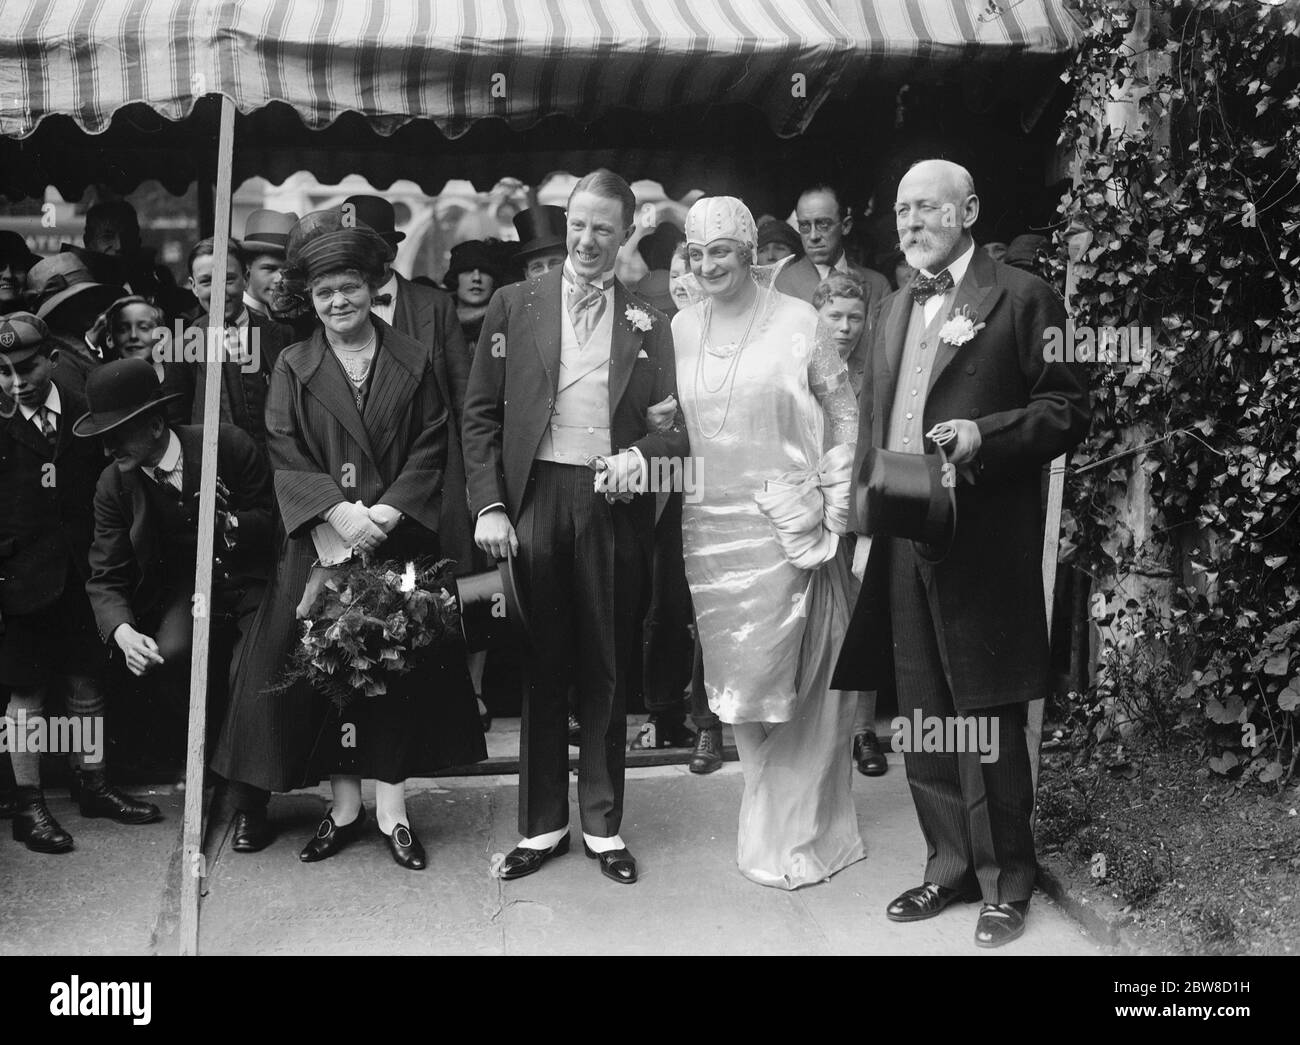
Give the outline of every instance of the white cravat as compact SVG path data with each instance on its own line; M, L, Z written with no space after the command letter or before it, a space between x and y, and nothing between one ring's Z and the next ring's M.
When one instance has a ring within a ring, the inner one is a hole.
M153 466L142 466L142 470L155 482L168 484L179 492L183 492L183 454L180 441L174 430L169 430L169 444L158 464Z
M947 267L953 282L953 291L957 288L964 277L974 253L975 245L973 241L967 250ZM922 304L924 322L927 327L933 320L947 298L949 291L942 294L934 294ZM941 273L930 273L921 268L920 273L929 278L933 278Z

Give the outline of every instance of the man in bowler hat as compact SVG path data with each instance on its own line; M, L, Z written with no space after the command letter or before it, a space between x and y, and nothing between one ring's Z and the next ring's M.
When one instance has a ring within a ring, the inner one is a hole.
M165 412L172 397L161 389L151 367L140 359L127 359L107 364L92 373L86 384L87 413L73 426L76 436L99 437L114 460L101 471L94 496L95 537L90 550L90 576L86 586L102 640L119 650L128 670L136 676L159 674L161 686L187 701L193 624L199 490L204 426L196 425L169 426ZM215 648L228 650L235 630L256 610L269 572L272 520L272 480L265 456L247 433L230 424L218 425L217 522L213 552L212 613ZM226 660L214 653L211 663L224 666Z
M107 817L130 825L148 823L160 818L157 806L135 800L107 784L102 725L106 711L103 678L108 656L97 638L85 586L93 524L91 500L104 457L97 441L73 439L72 420L85 411L85 401L55 374L58 349L43 321L31 313L17 312L0 319L0 512L0 683L9 688L8 719L18 731L47 713L49 697L57 685L64 692L68 712L80 723L81 750L72 752L73 792L83 817ZM41 788L39 752L11 745L17 789L12 836L36 852L59 853L73 849L73 838L50 814Z
M895 212L901 247L918 275L905 287L882 301L861 388L855 486L861 488L871 448L916 455L940 444L956 469L956 529L947 556L933 564L906 538L859 539L854 569L864 581L831 685L846 690L875 690L895 677L900 715L950 721L957 716L973 719L978 737L997 736L997 758L986 762L979 750L904 751L905 769L928 850L923 882L889 903L886 917L904 923L933 917L957 901L983 900L973 940L980 947L997 947L1022 935L1037 871L1031 820L1034 799L1025 731L1027 702L1045 696L1050 684L1048 633L1042 593L1040 479L1043 466L1082 441L1091 414L1086 380L1076 367L1044 361L1044 333L1065 324L1064 307L1049 285L977 251L970 232L980 212L971 174L952 162L931 159L911 167L898 186Z

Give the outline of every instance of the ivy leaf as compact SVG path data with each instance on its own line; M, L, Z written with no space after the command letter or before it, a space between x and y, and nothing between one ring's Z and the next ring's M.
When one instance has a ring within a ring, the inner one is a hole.
M1221 756L1209 758L1209 766L1214 772L1222 775L1226 775L1233 769L1239 765L1239 760L1233 752L1229 751L1225 751Z
M1280 761L1270 761L1261 771L1258 778L1261 783L1269 783L1281 779L1284 774L1285 770Z
M1282 711L1293 712L1300 708L1300 678L1296 678L1278 694L1278 706Z
M1290 651L1285 649L1275 653L1266 660L1263 666L1263 673L1276 676L1285 675L1289 667Z
M1237 722L1245 709L1244 704L1239 696L1232 693L1228 698L1226 704L1215 698L1211 697L1206 700L1206 716L1213 722L1226 725Z

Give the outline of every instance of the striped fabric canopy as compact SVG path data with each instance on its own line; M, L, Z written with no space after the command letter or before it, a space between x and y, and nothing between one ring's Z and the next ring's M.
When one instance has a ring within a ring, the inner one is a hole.
M852 73L840 82L841 93L862 79L880 74L900 79L946 75L966 64L999 65L1004 76L1014 76L1018 66L1055 62L1078 46L1084 32L1080 20L1064 0L825 0L858 47Z
M277 0L247 4L231 0L0 0L0 135L27 137L48 114L65 114L91 134L104 131L118 108L141 102L169 119L182 119L207 92L225 92L245 114L275 100L289 103L308 127L326 126L348 110L360 112L383 134L418 116L433 120L447 136L459 136L477 119L499 117L520 128L556 112L587 122L612 108L663 111L689 105L746 102L761 107L774 131L787 137L803 130L848 64L855 45L823 0Z

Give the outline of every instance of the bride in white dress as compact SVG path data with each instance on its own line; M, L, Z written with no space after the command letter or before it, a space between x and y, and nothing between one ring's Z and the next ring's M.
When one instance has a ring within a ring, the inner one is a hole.
M690 267L706 297L673 317L678 392L702 478L699 501L683 505L683 544L711 709L733 727L745 779L737 846L741 873L762 884L791 889L823 880L864 855L851 792L850 736L855 701L828 687L851 608L847 600L848 575L833 530L844 531L857 407L844 364L832 345L816 343L817 314L810 305L771 288L772 269L755 269L756 225L742 201L731 197L702 198L689 211L686 230Z

